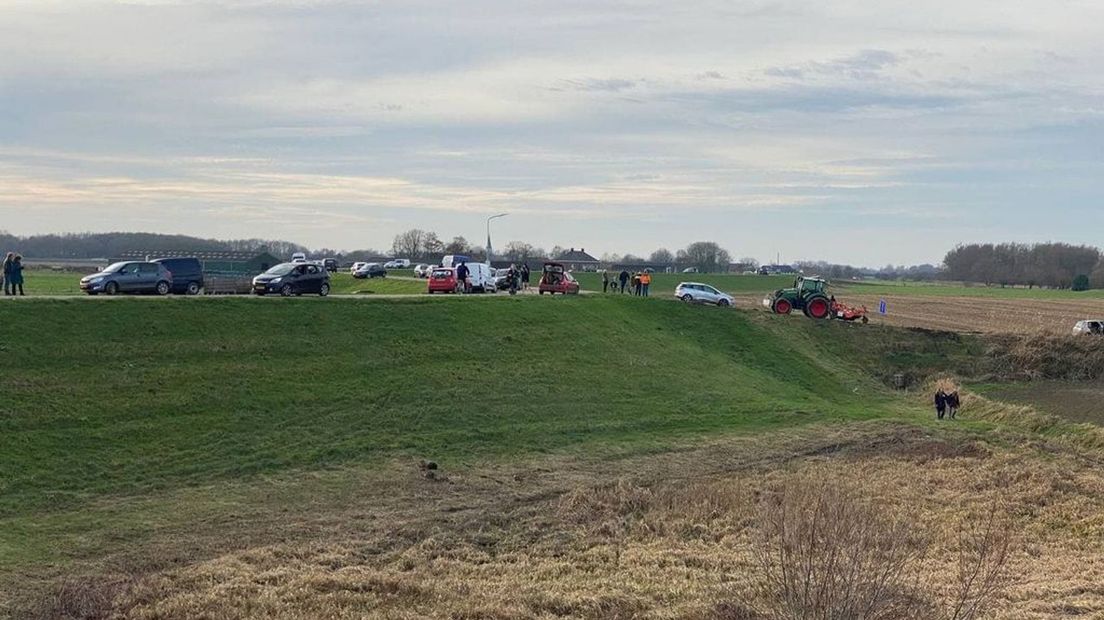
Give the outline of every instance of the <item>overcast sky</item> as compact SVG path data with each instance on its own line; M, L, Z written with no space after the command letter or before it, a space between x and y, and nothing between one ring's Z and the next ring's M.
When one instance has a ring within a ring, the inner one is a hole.
M483 243L487 215L510 212L492 225L496 247L518 238L542 246L582 246L595 255L680 248L695 240L716 240L738 257L827 260L867 265L938 261L951 245L972 240L1104 242L1104 3L1097 0L568 1L474 0L430 2L98 2L86 0L0 2L0 228L15 233L134 230L226 237L284 238L316 247L388 248L395 233L414 226Z

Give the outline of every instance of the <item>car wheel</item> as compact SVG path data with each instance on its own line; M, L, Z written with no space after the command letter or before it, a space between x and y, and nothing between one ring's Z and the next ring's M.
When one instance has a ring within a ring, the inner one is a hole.
M155 290L158 295L162 296L167 295L170 291L170 286L167 282L163 281L157 283Z
M284 284L280 289L280 294L285 297L290 297L293 293L293 287L289 284Z
M326 283L323 283L320 288L319 295L322 297L327 297L330 292L330 285Z
M110 282L105 285L104 289L104 293L108 295L115 295L119 292L119 288L117 282Z
M730 303L727 299L720 299L717 305L721 307L727 307L731 304Z
M684 294L680 299L683 301L688 303L693 301L692 295L688 294Z
M200 291L200 287L198 282L189 282L186 289L186 295L197 295Z

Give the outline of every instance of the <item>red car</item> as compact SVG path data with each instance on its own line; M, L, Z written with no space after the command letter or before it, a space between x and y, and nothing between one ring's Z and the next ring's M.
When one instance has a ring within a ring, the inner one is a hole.
M543 294L547 292L550 294L578 294L580 288L578 283L566 269L562 263L550 263L544 263L542 275L539 285L539 293Z
M455 269L450 267L439 267L431 270L428 277L427 287L427 291L430 295L436 292L451 293L459 292L459 287Z

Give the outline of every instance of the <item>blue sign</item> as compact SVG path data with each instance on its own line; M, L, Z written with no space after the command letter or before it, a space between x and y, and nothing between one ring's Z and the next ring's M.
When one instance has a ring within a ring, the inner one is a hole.
M879 305L879 313L882 315L887 315L888 310L887 303L883 298Z

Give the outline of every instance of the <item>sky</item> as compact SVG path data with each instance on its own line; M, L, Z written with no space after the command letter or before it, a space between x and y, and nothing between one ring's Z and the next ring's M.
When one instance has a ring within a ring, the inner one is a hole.
M605 253L645 255L702 240L716 241L737 257L825 260L862 265L938 262L957 243L976 241L1061 241L1099 245L1104 211L1104 6L1099 0L831 0L572 1L510 0L335 2L304 0L225 2L0 0L0 230L22 235L52 232L150 231L222 238L278 238L331 249L389 248L395 233L414 227L484 243L487 216L507 212L491 226L496 248L512 240Z

